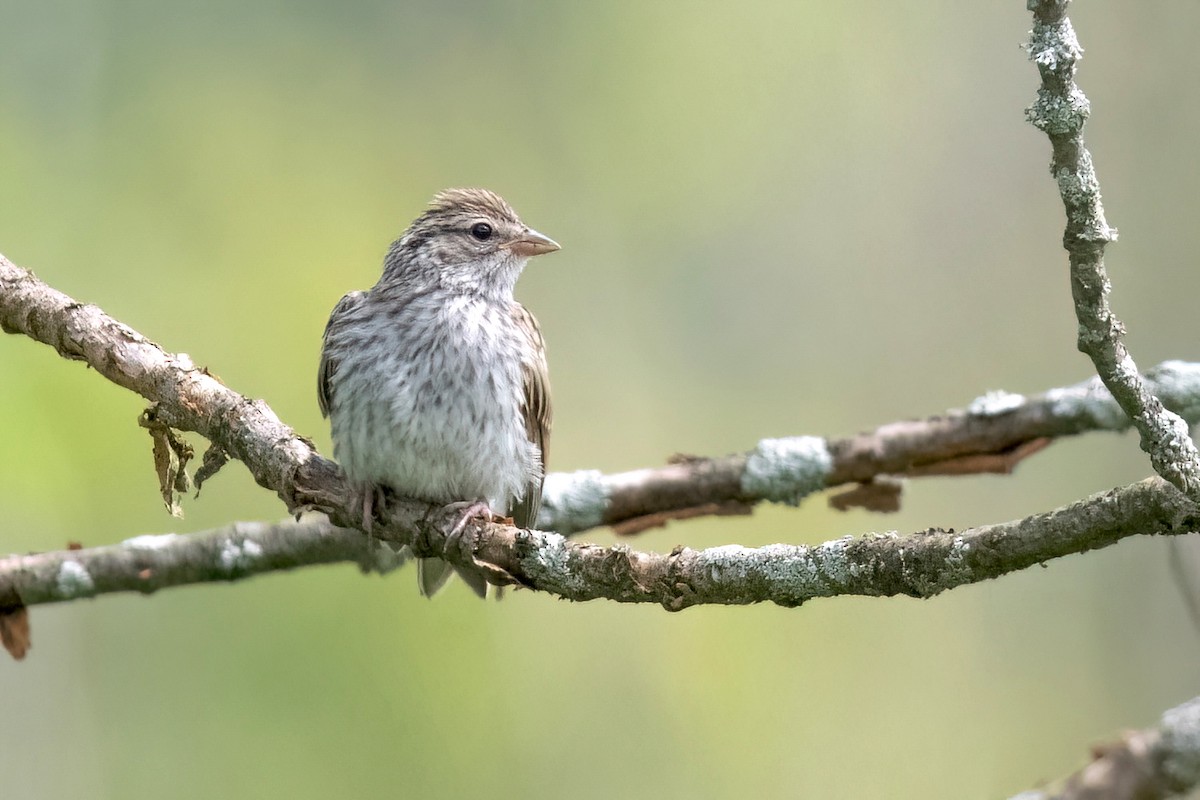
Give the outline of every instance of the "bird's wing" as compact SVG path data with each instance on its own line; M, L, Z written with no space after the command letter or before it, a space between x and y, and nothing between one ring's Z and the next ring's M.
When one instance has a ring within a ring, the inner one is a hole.
M323 335L322 349L318 373L317 393L319 406L323 417L328 417L330 413L333 393L333 381L339 363L330 355L330 344L356 310L365 302L365 293L359 290L344 295L332 311Z
M535 525L540 505L548 452L548 444L551 421L551 403L544 343L538 324L530 312L520 303L512 303L513 318L529 344L522 362L523 391L521 412L523 417L528 438L538 448L542 467L536 476L530 480L525 495L510 511L517 527L527 528Z

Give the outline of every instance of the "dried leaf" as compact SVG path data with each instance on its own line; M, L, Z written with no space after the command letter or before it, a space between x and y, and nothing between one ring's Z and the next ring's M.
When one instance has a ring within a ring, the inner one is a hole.
M0 642L8 653L16 660L22 660L31 646L30 635L30 627L27 608L14 593L6 593L6 595L0 602Z
M169 513L175 517L182 517L182 511L174 493L174 476L173 472L176 467L169 445L161 431L151 430L154 465L160 488L160 494Z
M902 481L886 476L877 476L875 479L861 483L847 490L830 497L828 502L833 509L840 511L846 511L852 508L859 507L869 511L884 513L893 513L900 510L903 485Z
M1020 462L1047 447L1054 441L1048 436L1023 442L999 453L981 453L947 459L924 465L909 468L904 474L912 477L979 474L1011 474Z
M708 503L693 507L667 510L624 520L611 526L613 533L619 536L632 536L653 528L665 526L668 522L712 515L719 516L748 515L752 513L752 506L734 500L721 503Z
M155 415L155 408L152 407L144 411L138 423L149 431L153 444L152 450L156 475L159 481L160 493L168 512L174 517L182 517L183 513L177 497L190 489L190 480L186 472L186 466L194 454L191 445L181 438L168 426L157 419Z
M700 455L681 453L677 452L668 457L667 464L672 465L681 465L685 466L702 463L711 460L708 458Z
M203 484L203 483L215 475L229 460L230 456L225 450L214 443L205 452L202 458L202 463L194 477L194 481L197 497Z

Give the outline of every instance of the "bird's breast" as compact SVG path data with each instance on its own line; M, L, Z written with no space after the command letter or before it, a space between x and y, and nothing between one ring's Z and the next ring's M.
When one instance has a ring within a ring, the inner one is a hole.
M484 498L501 507L523 494L531 476L540 471L540 455L528 439L522 416L521 338L507 310L475 299L456 296L433 302L413 303L372 325L369 333L339 365L331 419L337 458L353 481L387 484L399 493L439 502Z

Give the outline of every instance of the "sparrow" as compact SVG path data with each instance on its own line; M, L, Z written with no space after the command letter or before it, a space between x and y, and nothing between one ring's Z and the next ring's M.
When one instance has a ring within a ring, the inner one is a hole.
M499 195L478 187L441 191L388 250L378 282L369 290L347 293L334 307L325 329L318 373L318 401L322 415L330 419L335 458L362 498L364 527L369 530L378 493L389 490L397 495L441 505L456 504L462 513L451 534L455 535L474 517L509 516L519 528L534 526L540 505L552 416L544 341L534 316L512 296L516 282L530 257L561 249L555 241L527 226ZM439 558L417 559L420 593L431 597L451 575L450 565ZM476 593L485 597L487 584L478 573L459 572Z

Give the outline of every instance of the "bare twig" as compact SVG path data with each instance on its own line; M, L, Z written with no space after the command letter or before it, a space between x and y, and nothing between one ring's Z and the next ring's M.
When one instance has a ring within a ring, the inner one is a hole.
M1069 254L1071 285L1079 327L1078 348L1091 358L1101 379L1139 431L1142 449L1148 453L1155 471L1195 500L1200 501L1200 458L1184 421L1164 407L1141 380L1136 366L1121 340L1125 329L1108 304L1110 285L1103 258L1106 245L1116 240L1116 231L1108 226L1101 202L1100 188L1089 152L1084 145L1082 133L1091 106L1074 80L1077 63L1083 53L1066 13L1069 0L1028 0L1035 19L1029 46L1030 58L1037 64L1042 81L1036 102L1026 111L1030 122L1049 136L1053 152L1051 166L1067 215L1064 245Z

